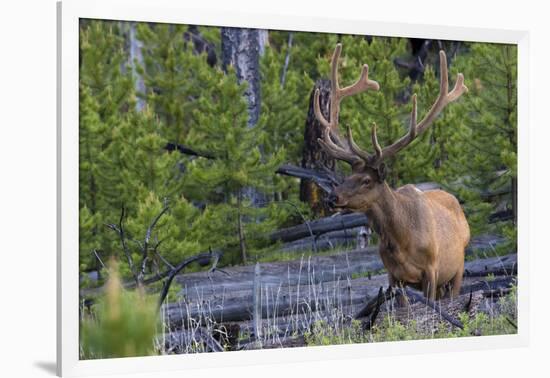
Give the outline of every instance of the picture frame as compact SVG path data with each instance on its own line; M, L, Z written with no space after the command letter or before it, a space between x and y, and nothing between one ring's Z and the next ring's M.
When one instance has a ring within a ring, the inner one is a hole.
M304 361L335 360L416 353L430 353L517 347L527 345L529 332L529 295L528 200L525 189L528 185L528 106L529 36L527 32L517 31L374 22L341 19L275 15L270 13L218 12L208 9L192 8L182 3L164 0L154 1L139 0L85 1L65 1L58 3L58 91L57 95L58 111L58 207L57 296L57 373L61 376L73 376L171 371L201 368L210 365L221 367L242 366L256 364L289 363ZM518 321L518 332L514 335L491 336L436 340L419 340L403 342L339 345L315 348L257 350L229 353L216 353L168 356L135 357L93 360L79 360L79 333L78 252L79 234L78 223L78 126L79 121L78 86L79 76L79 22L81 18L255 28L388 36L518 44L518 244L524 252L518 254Z

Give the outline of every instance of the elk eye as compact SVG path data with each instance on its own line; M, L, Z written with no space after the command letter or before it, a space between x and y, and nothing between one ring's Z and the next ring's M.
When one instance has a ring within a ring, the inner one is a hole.
M363 181L363 185L369 185L370 183L370 178L365 178Z

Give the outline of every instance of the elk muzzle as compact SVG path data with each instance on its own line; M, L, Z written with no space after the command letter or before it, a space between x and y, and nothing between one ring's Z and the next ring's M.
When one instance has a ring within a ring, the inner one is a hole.
M330 194L328 195L327 200L326 200L329 207L335 209L333 208L338 208L345 207L347 203L342 203L342 197L337 194L335 190L332 190Z
M327 203L329 207L333 208L338 200L338 196L332 191L327 198Z

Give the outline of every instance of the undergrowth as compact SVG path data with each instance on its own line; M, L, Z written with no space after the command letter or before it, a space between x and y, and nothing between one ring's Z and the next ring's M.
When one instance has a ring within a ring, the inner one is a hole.
M404 324L390 314L386 315L369 330L365 330L362 322L353 319L347 327L332 328L326 321L315 322L311 330L305 333L305 341L308 346L379 342L462 337L513 334L517 333L517 290L514 286L511 293L501 298L491 306L488 312L479 312L471 317L466 313L462 313L458 316L464 326L463 330L456 327L449 329L449 324L441 320L436 329L429 332L419 328L417 322L413 319Z

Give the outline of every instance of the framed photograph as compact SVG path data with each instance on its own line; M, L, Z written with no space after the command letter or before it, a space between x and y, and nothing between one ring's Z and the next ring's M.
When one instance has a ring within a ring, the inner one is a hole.
M472 350L526 345L528 332L527 117L528 34L524 32L388 23L191 9L175 1L112 1L58 2L58 230L58 375L69 376L161 371L250 364L351 358L424 352Z

